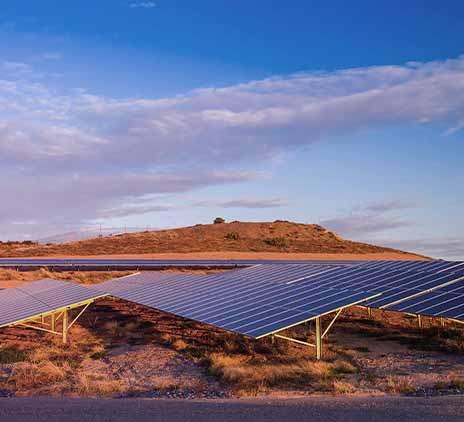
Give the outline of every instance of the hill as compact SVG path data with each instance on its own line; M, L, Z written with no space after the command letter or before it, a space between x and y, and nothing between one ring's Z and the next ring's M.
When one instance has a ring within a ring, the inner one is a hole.
M213 253L221 252L238 253L322 254L366 255L381 254L395 255L397 258L385 256L385 259L421 259L418 255L392 249L344 239L321 226L312 224L302 224L285 221L276 221L262 223L236 222L204 225L200 224L191 227L123 234L110 237L97 238L60 244L42 245L27 243L0 243L0 257L68 256L92 256L125 255Z

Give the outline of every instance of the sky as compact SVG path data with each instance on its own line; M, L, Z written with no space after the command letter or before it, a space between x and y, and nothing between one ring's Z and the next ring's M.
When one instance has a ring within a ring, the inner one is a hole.
M100 226L164 228L209 223L218 215L228 220L255 221L287 220L320 224L347 238L408 250L435 257L464 260L464 39L463 35L464 5L463 1L324 1L162 0L152 1L122 0L79 1L21 0L1 3L0 24L0 240L36 239L77 229Z

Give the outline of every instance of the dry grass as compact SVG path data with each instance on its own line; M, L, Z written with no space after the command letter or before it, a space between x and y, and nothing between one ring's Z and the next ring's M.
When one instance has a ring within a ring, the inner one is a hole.
M338 380L334 380L333 383L333 391L338 394L352 394L356 392L356 388L351 384L347 382Z
M15 287L20 285L26 283L45 278L52 278L75 283L87 285L97 284L111 279L128 275L134 272L124 271L112 271L108 272L100 271L90 271L52 272L46 269L42 269L35 271L20 272L13 270L0 269L0 288L4 288Z
M406 394L414 392L416 388L410 378L404 377L395 377L391 376L393 377L389 377L386 386L386 391L390 393L401 394Z
M334 233L318 225L301 224L284 221L255 223L235 222L223 224L196 225L192 227L137 233L132 233L103 238L97 238L81 241L49 246L18 243L0 244L0 257L71 256L170 253L213 252L220 251L255 252L327 253L332 254L351 253L358 254L381 253L392 253L405 256L404 252L372 245L344 240ZM410 259L416 259L419 255L407 254Z
M109 396L113 397L118 395L124 392L124 387L118 380L114 379L108 380L101 376L97 376L90 374L78 374L76 386L74 392L81 396Z
M452 382L450 383L451 387L459 390L464 391L464 379L457 378L450 381Z
M239 391L265 391L271 387L282 386L289 386L292 388L317 389L319 382L335 378L334 364L321 361L315 361L300 359L294 359L293 363L258 362L248 356L240 355L231 356L218 353L214 353L209 356L210 368L210 372L217 377L224 383L232 386Z

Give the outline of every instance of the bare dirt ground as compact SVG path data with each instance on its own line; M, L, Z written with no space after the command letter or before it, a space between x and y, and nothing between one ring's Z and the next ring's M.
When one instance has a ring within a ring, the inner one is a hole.
M276 339L274 344L268 339L254 341L194 322L119 300L103 299L97 302L70 331L70 345L63 346L59 337L17 327L0 330L0 396L34 396L43 395L77 397L145 397L214 398L239 396L298 397L314 394L383 395L391 393L417 395L459 394L464 392L464 328L449 324L443 329L434 321L427 319L425 328L419 331L415 320L398 313L375 311L373 319L367 319L365 308L353 308L347 311L334 326L324 345L324 362L315 361L313 349ZM126 273L76 273L53 273L72 282L91 284ZM18 273L11 271L0 271L0 288L7 283L24 283L50 274L43 270L35 273ZM309 324L292 329L283 334L312 341L313 327ZM324 324L328 324L331 318L325 317Z

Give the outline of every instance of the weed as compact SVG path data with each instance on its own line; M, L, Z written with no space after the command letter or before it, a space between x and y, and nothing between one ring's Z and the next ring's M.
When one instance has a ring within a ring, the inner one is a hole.
M333 384L333 388L334 392L341 394L350 394L355 392L355 390L354 386L349 383L342 381L338 380L334 380L332 386Z
M8 364L25 361L28 357L28 352L20 349L17 346L13 345L7 347L0 350L0 364Z
M464 391L464 379L453 379L450 384L451 384L451 387L459 390Z
M410 379L402 377L389 377L387 382L386 389L389 393L403 394L407 394L411 393L415 391L415 389Z

